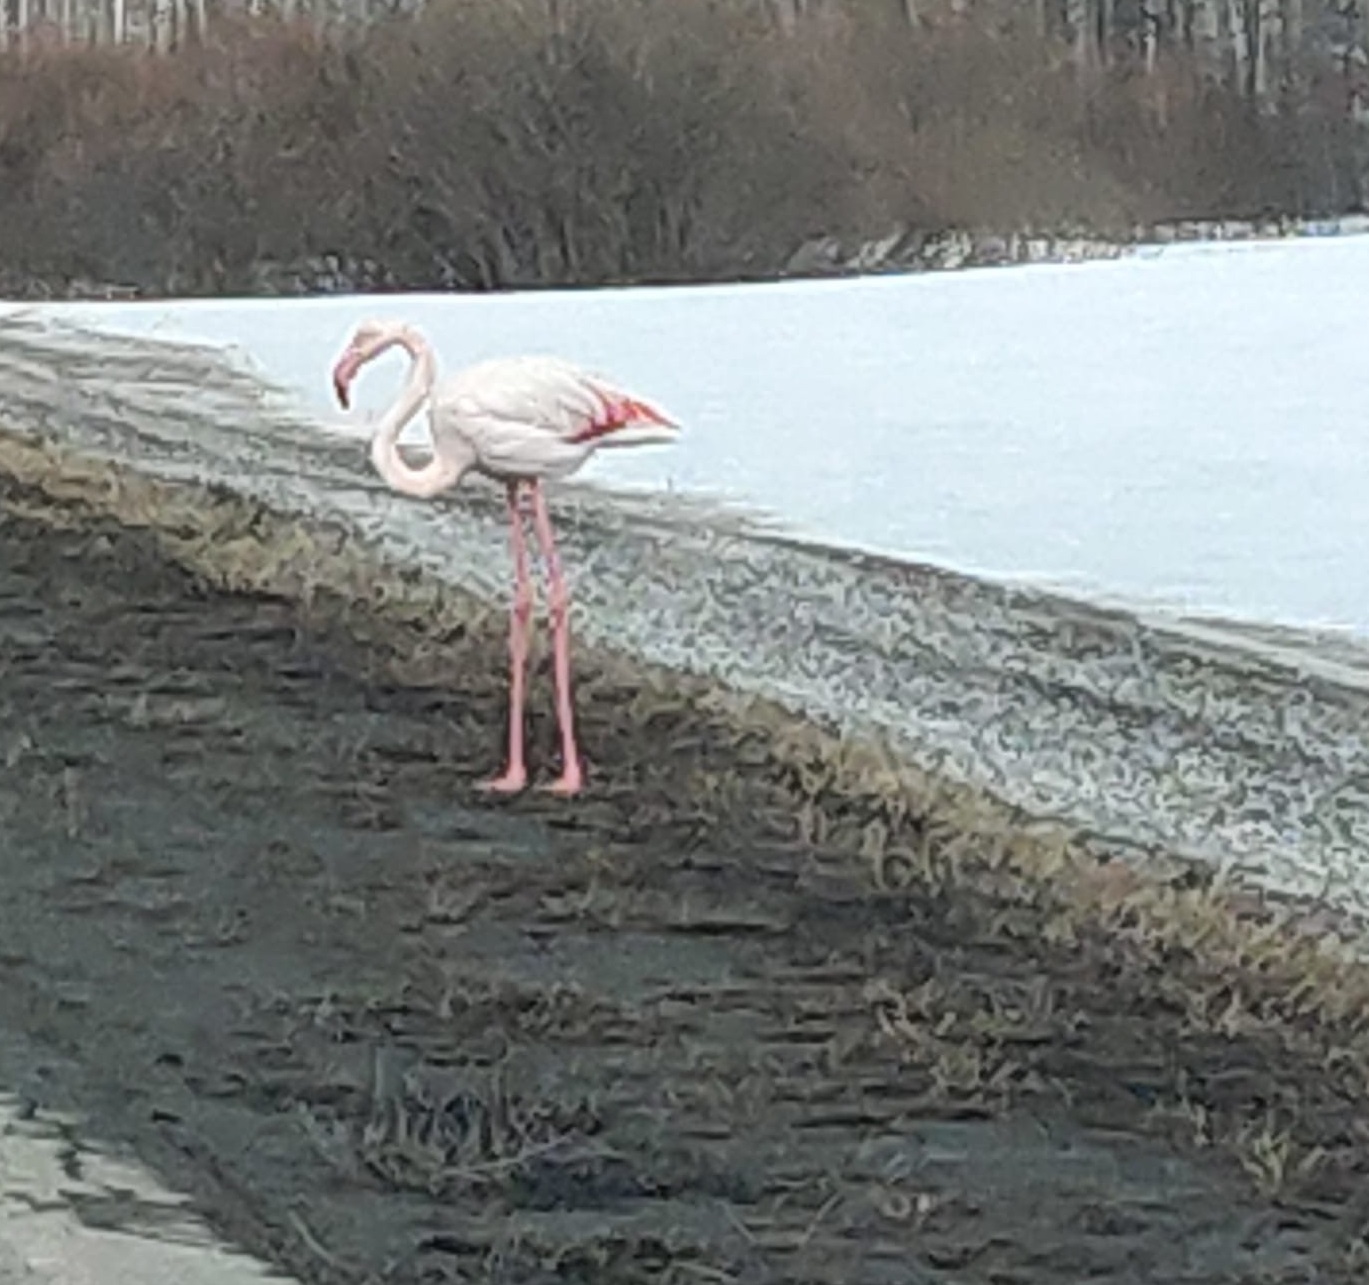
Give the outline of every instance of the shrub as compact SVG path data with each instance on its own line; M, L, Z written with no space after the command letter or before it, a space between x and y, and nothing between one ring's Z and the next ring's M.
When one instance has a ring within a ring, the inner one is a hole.
M378 262L393 285L477 288L770 276L804 239L823 234L880 236L899 224L930 231L955 226L1001 231L1083 226L1105 232L1164 217L1322 211L1356 201L1355 148L1331 100L1268 117L1170 57L1157 75L1139 75L1130 63L1082 80L1058 45L1021 18L1029 6L976 5L974 22L928 5L928 19L910 26L900 5L851 5L785 25L753 0L434 0L416 17L391 19L343 39L319 37L312 26L269 19L216 20L206 40L163 57L125 49L48 48L0 57L0 271L61 283L76 276L184 292L249 290L259 266L327 255Z

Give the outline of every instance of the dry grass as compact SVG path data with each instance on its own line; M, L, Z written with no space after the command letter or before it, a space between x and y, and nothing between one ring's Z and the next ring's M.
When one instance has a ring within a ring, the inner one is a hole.
M1312 103L1295 118L1258 118L1176 60L1154 79L1119 71L1082 89L1055 45L1040 40L1015 7L975 6L975 22L933 22L915 31L870 5L784 35L753 0L580 0L560 5L449 0L412 21L387 23L351 45L320 41L308 27L263 20L219 25L211 43L155 60L118 50L50 49L26 59L0 55L0 278L117 281L168 293L252 290L262 265L335 255L381 284L470 287L770 276L805 239L819 234L884 236L891 226L1122 230L1157 218L1333 209L1353 195L1354 149L1333 106Z
M726 779L702 773L677 782L680 811L712 816L749 814L828 855L863 863L874 886L893 896L912 886L935 895L972 894L996 907L993 928L1009 937L1035 935L1060 946L1108 940L1117 951L1170 973L1189 1027L1229 1038L1248 1030L1275 1026L1291 1040L1331 1041L1325 1053L1353 1066L1355 1078L1369 1085L1369 969L1357 947L1331 932L1314 907L1288 908L1221 881L1213 872L1162 859L1127 866L1099 855L1085 835L1032 819L984 794L947 784L899 760L886 745L840 738L772 703L737 693L714 682L648 666L634 658L595 650L583 654L585 704L604 691L629 692L636 717L702 721L739 748L738 771ZM153 533L170 558L219 588L295 599L321 618L338 620L371 645L397 682L460 685L466 647L496 646L504 627L504 612L427 578L401 572L359 538L318 528L218 489L159 482L129 469L0 432L0 466L35 497L27 513L59 526L101 517Z
M646 667L630 656L581 651L581 724L592 737L596 719L632 720L671 747L689 741L733 747L727 769L687 771L687 755L668 749L669 784L642 781L643 798L670 801L658 828L735 829L763 862L766 832L805 840L811 879L871 890L908 930L979 951L979 970L873 970L854 1001L868 1018L850 1050L832 1043L833 1067L876 1040L897 1051L902 1085L931 1117L997 1116L1022 1098L1060 1095L1085 1118L1130 1113L1187 1148L1212 1149L1274 1203L1316 1202L1356 1178L1369 1076L1369 966L1318 923L1216 882L1209 874L1159 860L1136 867L1101 860L1086 837L1028 819L989 797L949 786L898 761L884 746L843 740L773 705L704 681ZM359 538L318 528L220 490L158 482L134 471L0 433L0 470L19 481L5 503L51 525L85 529L108 520L149 532L168 557L215 587L292 599L321 628L340 626L360 641L382 679L459 691L501 643L505 612L391 565ZM549 922L588 921L613 929L666 920L655 888L611 850L590 848L544 896L537 913ZM484 1180L538 1159L538 1148L585 1143L569 1126L525 1138L515 1129L491 1172L484 1157L434 1161L433 1137L411 1138L402 1115L372 1122L373 1161L407 1182ZM419 916L438 925L464 922L488 891L480 881L449 886L436 875L416 903ZM552 823L593 827L615 805L591 796L573 808L533 802ZM443 1022L473 1000L443 974L431 984L433 1010ZM1136 1078L1156 1063L1149 1109L1105 1072L1114 1058ZM642 826L658 827L632 782L610 786ZM63 814L80 826L80 781L62 777ZM1077 1103L1079 1057L1103 1063ZM574 1005L529 1020L589 1020ZM763 927L767 906L729 907ZM133 714L154 722L174 712L148 706ZM361 913L334 895L329 914Z

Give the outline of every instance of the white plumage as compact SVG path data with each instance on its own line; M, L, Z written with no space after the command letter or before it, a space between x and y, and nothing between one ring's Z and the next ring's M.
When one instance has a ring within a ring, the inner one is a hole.
M597 448L673 441L678 432L664 423L633 421L629 415L617 415L623 422L611 427L620 408L640 409L646 404L574 365L555 357L531 356L490 360L467 367L436 386L431 398L431 421L434 437L449 435L468 441L476 453L476 469L503 480L519 477L562 478L578 470Z

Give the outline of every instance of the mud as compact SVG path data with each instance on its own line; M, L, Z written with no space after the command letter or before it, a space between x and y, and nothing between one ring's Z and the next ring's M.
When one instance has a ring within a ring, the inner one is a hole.
M704 714L679 706L644 715L633 692L600 679L582 693L584 734L595 781L584 802L485 802L470 782L498 765L503 653L493 634L452 639L462 679L441 685L397 684L386 648L279 598L220 592L168 562L154 536L90 518L54 527L11 482L0 497L0 1023L37 1051L3 1067L34 1109L71 1108L194 1194L221 1231L311 1282L1179 1282L1351 1282L1369 1267L1364 1053L1358 1019L1274 1021L1260 1006L1258 975L1220 974L1185 950L1053 917L1014 900L848 854L814 836L797 842L793 800L769 780L763 749L723 737ZM553 744L545 673L536 676L532 745ZM136 1226L139 1210L94 1202L83 1217Z

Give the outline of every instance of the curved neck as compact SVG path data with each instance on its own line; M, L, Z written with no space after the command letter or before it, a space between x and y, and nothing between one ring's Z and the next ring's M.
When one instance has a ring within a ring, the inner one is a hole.
M405 384L398 398L381 418L371 441L371 459L376 470L385 482L398 492L427 498L455 484L469 468L474 460L454 457L434 435L432 460L420 467L412 467L403 460L398 448L398 437L430 397L436 376L436 363L431 349L421 337L409 329L399 332L391 342L404 347L412 359Z

